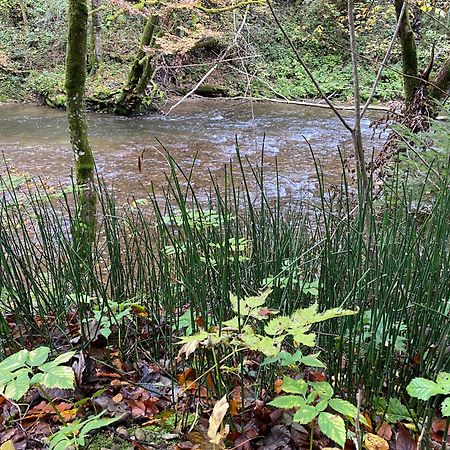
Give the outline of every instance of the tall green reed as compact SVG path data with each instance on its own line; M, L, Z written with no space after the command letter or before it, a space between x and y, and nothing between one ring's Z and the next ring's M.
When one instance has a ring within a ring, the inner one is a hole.
M373 238L367 243L364 211L353 210L346 182L337 196L330 196L322 185L320 202L309 204L281 198L278 175L275 180L275 195L269 195L264 169L264 157L256 167L238 153L237 161L225 167L221 182L212 177L209 190L199 191L192 182L194 164L186 172L169 157L166 185L162 188L151 186L146 197L125 205L117 205L117 195L100 180L98 186L99 210L98 227L88 279L80 275L80 260L72 245L71 230L77 215L77 192L66 193L56 199L40 182L20 187L9 185L7 178L0 206L0 315L0 335L4 346L12 344L6 317L12 313L21 333L13 338L22 346L31 333L56 346L69 339L67 331L74 313L84 325L82 343L87 346L92 308L99 308L106 316L110 311L110 301L141 303L149 317L118 323L121 338L116 343L127 358L152 358L174 376L180 369L176 362L177 338L181 332L180 317L189 310L192 330L198 329L200 317L204 327L219 326L230 314L229 291L243 297L269 285L273 288L268 305L286 314L317 300L321 309L339 306L360 309L359 315L323 325L319 331L319 343L333 381L342 393L354 398L357 389L362 389L368 408L378 396L403 398L407 382L415 375L432 376L440 370L448 370L450 271L449 241L450 191L444 184L427 215L421 214L417 201L401 183L377 205L370 232ZM206 354L196 368L200 374L216 363ZM304 290L304 283L319 280L318 298ZM274 375L267 369L254 384L260 387ZM218 379L216 389L224 389L228 380ZM243 377L243 360L237 361ZM86 287L93 300L86 298Z

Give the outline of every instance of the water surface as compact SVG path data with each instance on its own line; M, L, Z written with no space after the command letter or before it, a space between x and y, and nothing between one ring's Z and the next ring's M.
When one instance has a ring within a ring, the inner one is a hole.
M318 108L274 103L220 100L192 99L183 103L169 115L152 115L133 118L124 118L106 114L88 114L90 138L99 173L125 197L140 196L151 183L158 187L163 186L168 168L164 151L169 152L182 167L188 169L195 162L195 183L200 189L210 186L210 176L222 178L224 167L230 160L236 162L236 140L242 154L255 164L260 162L262 148L264 145L266 178L270 192L275 194L275 159L278 163L282 195L298 198L311 195L317 187L314 165L306 139L310 144L321 164L327 182L339 182L341 170L337 147L341 147L344 152L351 152L351 140L348 132L330 110ZM56 181L68 182L73 161L68 141L66 112L35 105L0 105L0 146L10 166L21 172L26 172ZM371 139L370 120L365 119L362 124L366 142L366 151L369 155L376 143ZM138 156L145 148L142 171L138 171ZM349 118L352 113L342 113Z

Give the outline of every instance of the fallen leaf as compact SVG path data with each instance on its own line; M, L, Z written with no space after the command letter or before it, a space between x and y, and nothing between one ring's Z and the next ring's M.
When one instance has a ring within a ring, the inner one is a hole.
M214 444L219 444L221 440L223 440L229 430L227 432L224 437L223 432L219 433L218 431L225 416L229 408L229 404L227 400L227 396L226 395L216 403L213 409L211 416L209 420L208 437L210 438L210 442Z
M368 433L364 435L363 442L364 447L368 450L389 450L389 445L387 441L381 437L375 434L369 433Z
M386 422L383 422L377 432L377 435L386 440L386 441L390 441L391 438L393 433L392 430L391 426Z
M118 403L120 403L123 399L123 395L120 393L119 393L113 397L112 398L113 402L117 404Z
M416 450L417 445L415 441L408 430L403 424L399 423L398 426L399 431L398 431L396 439L396 449L399 450Z
M12 440L8 440L8 441L4 443L0 446L0 450L15 450L15 447Z
M281 379L276 379L274 383L274 389L277 394L280 394L282 392L282 388L283 380Z
M241 410L242 402L240 398L238 399L231 399L229 403L230 405L230 413L233 417L234 416L238 415L240 408Z
M183 373L177 376L180 387L185 391L194 390L197 388L196 375L196 371L191 368L186 368Z

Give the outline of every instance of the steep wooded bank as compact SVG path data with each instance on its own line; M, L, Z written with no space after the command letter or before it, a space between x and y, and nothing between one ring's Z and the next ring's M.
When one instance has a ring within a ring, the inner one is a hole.
M200 4L170 2L149 7L120 0L94 0L89 3L89 74L87 86L87 104L90 109L112 109L125 114L138 113L158 106L159 101L172 95L182 95L191 90L205 77L196 90L198 94L210 96L232 96L241 95L295 99L317 97L317 91L289 48L265 5L260 4L228 8L219 3L207 7ZM0 32L0 101L19 101L39 99L53 106L63 106L65 102L64 79L64 61L67 0L24 2L17 3L13 0L4 0L0 4L0 16L5 25ZM448 5L440 0L430 3L412 2L403 16L399 32L399 39L380 78L374 101L384 101L403 97L403 82L408 100L424 75L418 70L429 65L432 45L437 44L430 76L429 94L435 98L449 89L449 45L446 35ZM274 4L276 12L296 47L302 54L326 94L339 101L346 101L352 97L351 78L351 61L348 44L346 2L318 0L293 4L282 2ZM400 0L380 0L376 2L358 1L355 5L355 21L360 57L361 95L366 98L393 33L404 2ZM152 24L158 16L159 28L154 34Z

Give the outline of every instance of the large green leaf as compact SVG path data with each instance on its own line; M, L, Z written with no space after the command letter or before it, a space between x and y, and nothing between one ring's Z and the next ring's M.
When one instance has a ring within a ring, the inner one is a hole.
M337 412L349 418L355 419L355 418L357 414L357 410L356 406L345 400L339 399L331 399L329 402L329 406Z
M318 422L320 430L328 437L342 447L344 447L346 439L346 430L344 420L339 416L335 415L325 412L321 412L318 418Z
M436 378L436 382L439 386L440 387L443 394L450 394L450 373L444 372L440 372Z
M450 417L450 397L447 397L443 402L441 406L442 416L445 417Z
M42 377L41 382L45 387L51 388L70 389L74 387L75 379L74 373L72 369L73 368L62 366L52 368L50 372L45 372Z
M0 371L13 371L20 368L24 367L28 357L29 351L24 349L8 357L0 363Z
M40 366L45 363L47 359L50 352L50 349L47 347L38 347L38 348L30 352L27 359L27 363L29 366L36 367Z
M319 412L316 408L310 405L306 405L301 406L296 412L293 417L293 420L301 424L307 424L314 420L317 415Z
M442 393L442 389L440 387L436 382L423 378L415 378L407 385L407 391L410 396L423 400L427 400L433 396Z
M45 372L57 366L65 363L69 361L76 353L77 352L71 351L69 352L63 353L53 360L46 363L40 366L39 369Z
M334 393L334 391L331 385L327 382L312 382L308 383L313 387L317 394L320 398L329 398L333 397Z
M291 393L296 394L305 395L307 391L308 387L307 383L303 379L297 380L293 380L292 378L285 376L283 379L282 390L287 393Z
M27 373L23 373L15 379L9 382L6 386L2 395L7 398L13 400L17 401L24 396L27 392L30 386L30 379Z
M267 404L274 407L286 409L295 408L299 408L305 405L306 405L305 400L303 397L294 395L287 395L285 396L281 396L276 398Z
M280 350L277 341L273 338L267 336L253 335L243 335L242 340L244 344L248 349L260 352L267 356L272 357L277 355Z
M308 355L303 357L298 361L301 363L307 366L319 368L326 368L325 364L318 359L319 354L315 354L313 355Z
M306 334L295 329L293 329L292 331L291 329L291 334L296 345L303 345L309 347L314 347L316 342L316 334L312 332Z

